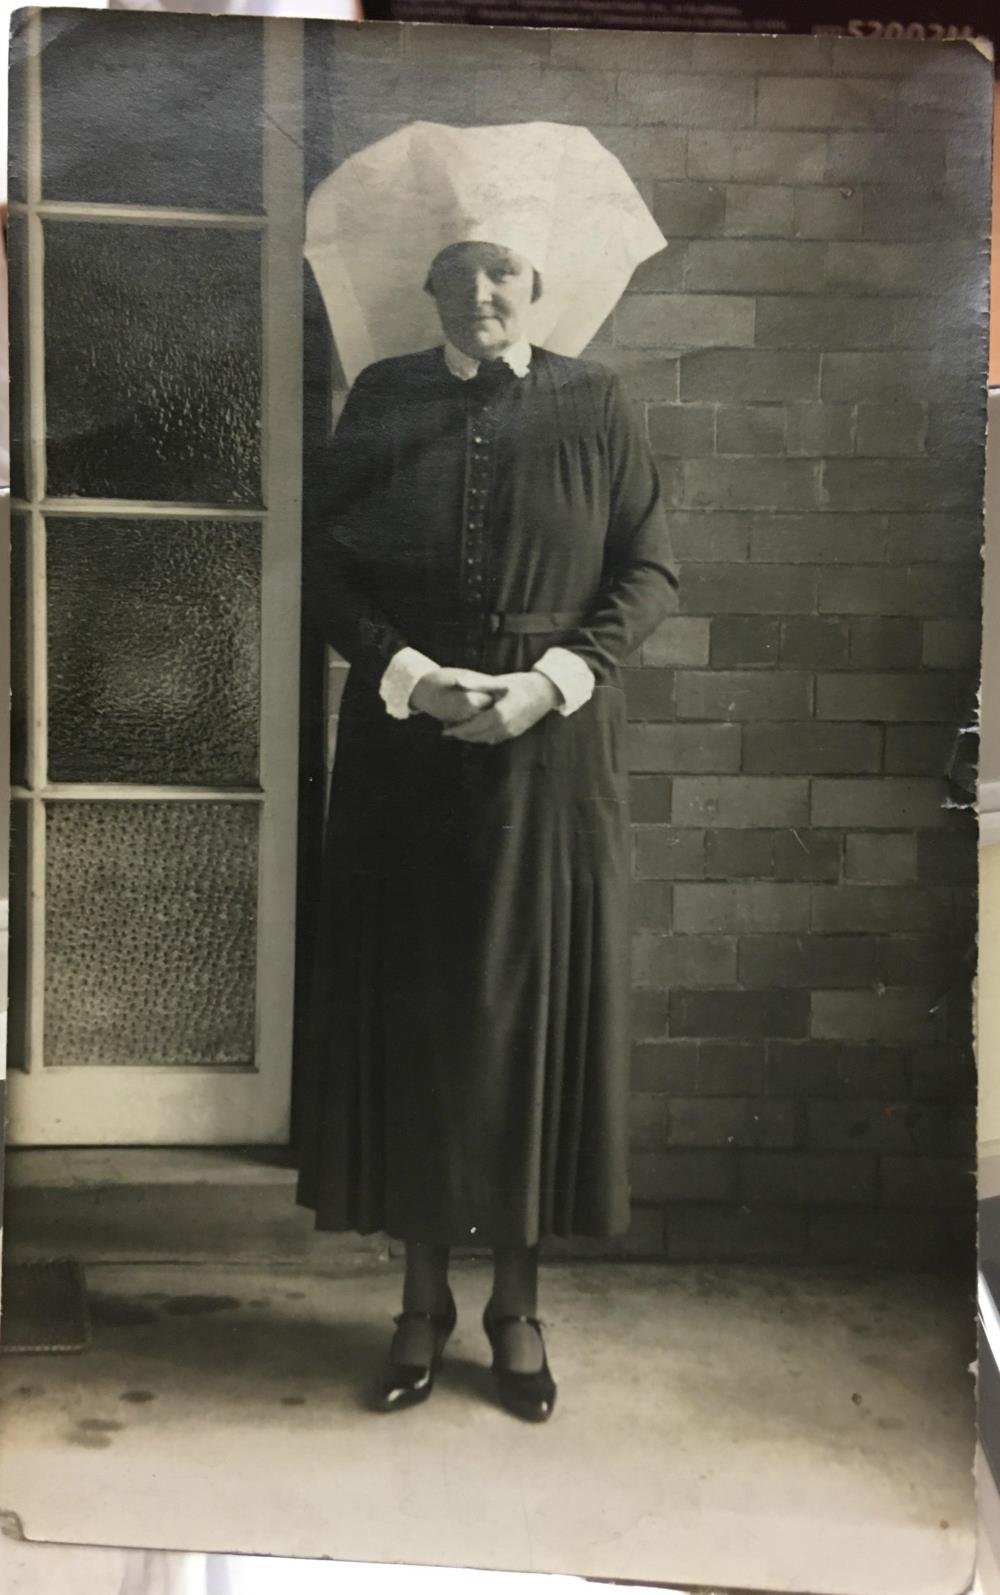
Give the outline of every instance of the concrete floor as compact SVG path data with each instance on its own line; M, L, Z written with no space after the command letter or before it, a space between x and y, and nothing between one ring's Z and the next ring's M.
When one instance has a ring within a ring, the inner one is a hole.
M560 1398L553 1421L537 1428L518 1423L494 1404L479 1314L489 1286L483 1264L458 1263L453 1278L460 1319L430 1404L400 1415L372 1415L363 1406L368 1377L384 1354L398 1290L398 1265L348 1259L335 1277L207 1264L88 1267L95 1343L81 1356L3 1357L0 1507L17 1515L29 1539L575 1573L597 1578L848 1595L951 1595L969 1586L974 1555L972 1299L965 1287L937 1277L874 1278L743 1267L553 1263L545 1273L543 1314Z

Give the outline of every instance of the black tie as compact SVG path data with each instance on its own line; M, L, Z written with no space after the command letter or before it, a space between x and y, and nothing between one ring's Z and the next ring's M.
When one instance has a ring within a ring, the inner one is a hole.
M471 383L472 391L486 398L497 397L512 381L516 381L516 375L506 361L501 358L481 362L477 373Z

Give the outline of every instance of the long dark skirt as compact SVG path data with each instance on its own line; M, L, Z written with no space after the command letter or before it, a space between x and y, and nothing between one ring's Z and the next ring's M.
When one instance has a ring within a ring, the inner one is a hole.
M426 716L396 722L352 671L344 696L328 816L308 1054L307 1112L297 1201L315 1210L317 1227L450 1244L531 1245L546 1235L611 1236L628 1228L627 1131L628 1059L628 833L624 698L620 686L599 686L589 704L569 717L551 714L524 736L494 749L450 743Z

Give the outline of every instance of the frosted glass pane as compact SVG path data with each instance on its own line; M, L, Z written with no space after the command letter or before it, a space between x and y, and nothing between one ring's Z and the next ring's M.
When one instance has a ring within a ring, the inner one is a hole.
M26 227L23 217L11 216L8 225L9 312L9 344L11 491L16 498L27 498L27 453L28 431L27 400L27 350L26 301L27 280Z
M27 540L29 533L29 517L15 511L11 518L11 774L14 784L26 785L28 780L27 757L27 735L28 713L27 686L29 666L27 639L27 618L29 599L27 583Z
M8 1065L12 1068L24 1068L26 1061L27 1008L28 877L28 803L15 800L10 807L10 964L9 972Z
M241 19L235 23L211 18L65 12L45 15L46 44L42 60L44 197L54 199L235 211L260 210L262 184L262 71L260 23Z
M59 517L47 522L49 778L60 781L231 786L257 785L260 688L260 526L255 523L103 520Z
M54 803L47 806L45 1044L46 1065L250 1065L254 1054L258 808L253 803Z
M260 502L261 400L260 241L256 232L101 223L49 222L45 230L45 280L48 495L110 497L248 505Z

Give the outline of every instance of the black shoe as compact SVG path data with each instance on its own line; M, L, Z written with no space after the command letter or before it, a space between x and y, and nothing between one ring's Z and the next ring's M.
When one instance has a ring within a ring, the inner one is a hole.
M435 1343L430 1364L413 1364L394 1362L391 1357L376 1384L373 1403L376 1410L390 1412L413 1406L427 1399L433 1390L434 1379L445 1345L457 1322L457 1311L453 1296L449 1288L449 1306L445 1312L436 1314L413 1309L405 1310L394 1317L396 1325L407 1319L421 1319L433 1323Z
M511 1413L527 1421L542 1422L551 1417L555 1405L557 1389L549 1368L539 1319L525 1315L510 1315L494 1317L492 1313L492 1301L488 1301L483 1314L483 1326L493 1351L493 1370L501 1402ZM499 1359L497 1339L494 1332L502 1326L513 1322L529 1323L536 1330L542 1343L542 1366L538 1371L524 1372L505 1368Z

